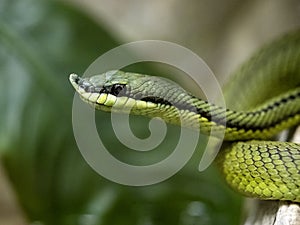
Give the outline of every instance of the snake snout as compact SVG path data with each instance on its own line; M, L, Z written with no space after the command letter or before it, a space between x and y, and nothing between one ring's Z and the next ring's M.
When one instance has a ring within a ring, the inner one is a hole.
M73 82L77 84L78 84L79 80L81 79L77 74L74 73L70 74L70 75L69 79L72 84Z
M71 83L75 89L77 91L81 93L82 91L82 93L86 92L87 93L91 93L95 92L95 88L94 86L89 80L82 78L76 74L71 74L69 78L69 79Z

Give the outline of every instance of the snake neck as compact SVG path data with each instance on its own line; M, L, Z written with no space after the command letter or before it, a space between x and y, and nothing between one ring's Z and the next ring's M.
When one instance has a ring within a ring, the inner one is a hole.
M208 135L213 131L213 135L220 136L225 133L225 140L267 139L275 135L281 131L292 126L299 124L300 120L300 88L298 88L289 92L274 98L268 101L262 105L252 110L246 111L236 111L220 107L197 98L188 94L181 96L179 100L172 103L160 98L148 98L142 99L148 102L148 106L141 109L137 107L133 107L131 114L142 115L149 117L160 117L169 123L195 129L200 129L201 132Z

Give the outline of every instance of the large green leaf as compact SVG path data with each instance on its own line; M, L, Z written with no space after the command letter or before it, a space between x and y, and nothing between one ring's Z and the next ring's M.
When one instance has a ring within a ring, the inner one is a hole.
M72 72L83 73L87 66L97 57L118 44L103 28L81 13L71 7L60 2L31 0L2 0L0 4L0 91L0 150L1 158L21 206L30 221L40 221L44 224L197 224L237 224L239 219L236 215L239 213L240 201L223 183L213 168L204 173L198 173L196 168L201 153L197 153L194 160L179 174L160 184L141 188L135 187L125 187L106 180L94 172L83 159L78 150L73 136L71 116L73 91L68 81L68 74ZM108 139L114 134L108 132L105 136L111 144L115 139ZM107 130L110 125L108 120L100 125ZM107 114L99 113L100 118L108 118Z

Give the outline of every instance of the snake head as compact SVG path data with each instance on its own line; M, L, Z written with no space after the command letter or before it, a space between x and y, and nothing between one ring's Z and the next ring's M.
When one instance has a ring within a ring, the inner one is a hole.
M112 107L116 108L119 112L121 108L131 108L137 106L141 108L151 107L151 101L158 101L162 99L163 91L157 92L153 86L156 80L152 77L140 74L128 73L121 71L109 71L105 73L86 78L82 78L75 74L71 74L69 78L72 85L82 99L97 109L105 111L112 111Z
M83 100L91 105L97 109L107 111L111 111L110 108L115 105L118 98L125 97L128 93L126 86L128 79L125 78L123 72L119 71L110 71L103 74L97 75L91 77L85 78L80 77L76 74L71 74L69 78L70 82L81 98Z
M83 98L89 94L97 93L98 94L104 93L107 94L111 94L115 96L124 95L126 91L125 89L127 81L128 80L121 80L119 79L111 80L111 74L109 73L104 73L106 74L98 75L88 78L82 78L75 74L71 74L69 79L71 83L75 89ZM109 71L112 72L114 71Z

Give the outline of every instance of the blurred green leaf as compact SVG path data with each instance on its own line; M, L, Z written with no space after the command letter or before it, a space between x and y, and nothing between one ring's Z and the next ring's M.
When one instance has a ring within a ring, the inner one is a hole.
M204 173L196 172L201 153L197 153L194 160L179 174L160 184L142 188L121 186L110 182L101 177L90 168L78 151L72 132L71 114L73 91L67 76L72 72L83 73L87 66L97 57L118 44L113 37L99 25L77 10L61 2L30 0L16 1L2 0L0 4L0 63L1 67L0 84L0 150L1 158L18 198L19 202L30 221L39 221L44 224L153 224L237 224L240 205L240 201L223 183L213 168ZM99 113L100 118L108 118L107 114ZM107 133L105 137L109 139L114 133ZM102 125L108 127L109 121Z

